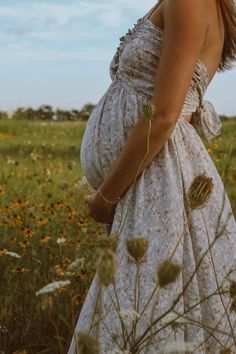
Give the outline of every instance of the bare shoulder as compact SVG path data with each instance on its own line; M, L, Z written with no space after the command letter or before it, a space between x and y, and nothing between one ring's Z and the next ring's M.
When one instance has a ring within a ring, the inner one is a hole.
M169 51L181 57L187 54L189 60L192 64L196 61L200 54L204 44L208 29L208 2L205 0L165 0L163 1L164 33L164 43L163 47L169 47Z
M208 4L206 0L163 0L163 6L162 13L165 24L166 29L171 28L178 29L178 32L183 30L186 32L193 32L197 30L201 32L201 28L204 31L207 27L207 20Z
M159 105L159 111L161 116L168 120L175 120L179 115L183 106L187 91L196 69L196 65L200 57L207 33L208 29L207 0L162 0L162 13L164 24L164 32L160 58L155 79L155 89L153 97L153 102Z

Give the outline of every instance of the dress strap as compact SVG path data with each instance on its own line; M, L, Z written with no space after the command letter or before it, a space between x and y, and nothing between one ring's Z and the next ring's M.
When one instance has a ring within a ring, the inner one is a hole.
M196 87L199 94L199 105L196 110L193 114L193 119L192 117L191 124L193 125L197 132L202 132L206 138L209 143L213 138L214 138L220 135L222 126L221 120L212 103L208 101L203 99L203 93L198 83Z
M145 14L143 18L149 19L152 14L158 7L162 1L159 0L157 4L153 5L155 6L153 7Z

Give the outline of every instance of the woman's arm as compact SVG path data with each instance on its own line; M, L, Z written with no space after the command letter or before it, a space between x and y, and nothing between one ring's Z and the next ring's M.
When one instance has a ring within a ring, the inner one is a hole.
M156 113L151 123L151 130L149 142L149 153L147 154L147 143L148 131L150 122L140 119L136 123L130 135L119 156L108 175L100 187L102 194L109 200L116 200L118 196L122 196L134 180L141 162L145 155L147 155L140 168L140 174L145 168L156 156L170 136L175 127L176 122L181 112L187 92L189 86L203 45L207 29L206 0L165 0L163 12L165 25L164 36L160 59L155 78L155 87L153 96L151 100L156 105Z

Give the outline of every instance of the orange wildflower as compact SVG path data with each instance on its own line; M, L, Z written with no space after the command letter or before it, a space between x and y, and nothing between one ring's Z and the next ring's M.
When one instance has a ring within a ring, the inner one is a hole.
M24 267L16 267L18 268L14 268L10 271L12 272L21 273L27 272L30 270Z
M15 225L20 224L22 224L22 221L20 216L15 214L13 216L13 220Z
M67 213L67 215L69 219L73 219L76 215L76 211L72 209L73 210L69 210Z
M24 203L19 199L16 201L17 200L13 201L12 200L12 205L15 207L21 207Z
M5 193L2 186L0 184L0 195L4 195Z
M41 243L47 243L51 238L51 236L45 235L46 236L42 236L40 240Z
M7 252L9 251L5 248L3 247L0 247L0 255L5 254Z
M48 218L46 217L44 218L40 218L38 221L38 225L43 225L47 223L48 222Z
M87 226L87 223L82 219L80 219L77 224L79 225L77 226L83 227Z
M22 227L21 230L24 236L28 238L31 238L35 232L32 231L24 227Z
M12 210L12 208L10 206L6 205L4 209L6 212L11 212Z
M24 249L28 248L29 246L30 248L29 242L25 240L21 242L19 242L20 247Z

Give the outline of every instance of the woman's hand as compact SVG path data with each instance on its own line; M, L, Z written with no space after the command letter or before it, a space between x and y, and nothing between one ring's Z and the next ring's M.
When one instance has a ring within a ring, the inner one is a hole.
M100 196L97 192L97 191L93 189L90 193L85 199L88 205L89 209L89 216L90 216L97 222L108 224L112 224L115 212L116 206L117 205L111 205L105 202Z

